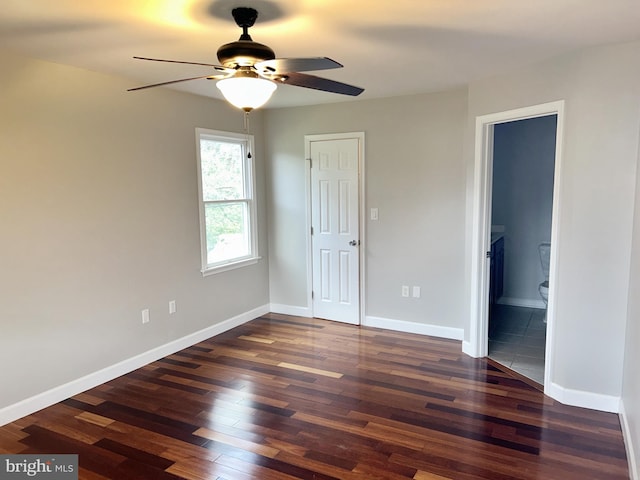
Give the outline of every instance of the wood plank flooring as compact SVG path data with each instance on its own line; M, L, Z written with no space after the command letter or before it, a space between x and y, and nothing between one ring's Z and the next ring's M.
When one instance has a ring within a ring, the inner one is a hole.
M628 469L618 415L564 406L544 396L540 391L504 373L486 360L463 356L460 342L305 318L269 314L93 389L0 428L0 453L79 453L80 479L178 479L201 480L359 479L430 480L629 479Z

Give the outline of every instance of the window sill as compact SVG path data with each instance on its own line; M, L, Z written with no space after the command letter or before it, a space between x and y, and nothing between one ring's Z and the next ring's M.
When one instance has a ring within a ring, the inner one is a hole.
M231 270L255 264L262 258L260 257L252 257L244 260L232 262L201 270L203 277L225 272Z

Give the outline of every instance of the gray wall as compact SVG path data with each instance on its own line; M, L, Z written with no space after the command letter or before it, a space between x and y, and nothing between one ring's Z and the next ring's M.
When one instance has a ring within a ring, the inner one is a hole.
M218 102L164 90L124 94L130 82L67 67L1 54L0 95L4 115L0 116L0 218L2 222L0 283L2 331L0 338L0 408L259 306L271 301L283 305L306 306L304 134L366 131L366 208L379 207L380 221L367 221L367 315L469 329L469 265L474 123L476 116L565 98L566 102L563 173L561 178L557 315L553 348L556 362L552 380L565 388L605 395L622 396L635 445L639 445L638 311L640 202L636 194L640 91L640 43L590 49L471 84L469 89L410 97L258 112L251 119L258 142L256 150L261 245L266 256L268 206L270 270L266 260L254 266L205 278L200 275L194 127L239 131L242 124L237 112ZM422 285L422 299L401 299L399 286L404 283ZM140 325L140 309L151 308L151 324ZM178 301L178 315L170 318L166 312L169 299ZM265 167L258 152L264 150L263 121L269 162Z
M3 229L0 238L0 409L268 303L268 264L266 259L253 266L204 278L200 272L200 262L195 127L242 131L242 113L219 102L163 89L126 93L131 82L73 68L0 53L0 105L0 221ZM256 154L262 249L267 253L264 199L264 167L260 154ZM259 112L252 117L252 129L257 135L256 153L262 151L262 118ZM141 325L141 309L150 308L151 323ZM168 301L177 300L177 314L168 316Z
M493 184L492 223L505 226L505 253L503 301L508 304L545 307L537 288L544 279L537 245L551 240L551 229L555 151L556 116L546 116L537 118L499 124L494 127Z
M366 136L366 209L380 207L380 221L366 223L368 245L366 253L367 315L452 327L462 325L469 332L470 272L475 120L477 116L564 99L565 105L562 169L559 188L558 264L556 310L551 351L554 359L551 379L555 392L574 403L611 405L621 395L625 337L640 113L640 60L637 43L594 48L556 58L469 85L466 113L463 92L456 92L269 111L266 119L269 159L270 289L273 303L306 307L305 185L303 136L309 134L365 130ZM398 286L415 281L422 285L424 302L401 299ZM459 117L454 112L467 116L466 140L462 152L455 144ZM459 251L460 217L465 219L466 247ZM457 155L463 155L464 169L460 164ZM466 215L459 210L464 202Z
M379 207L380 221L366 221L366 315L450 327L463 326L468 339L470 311L470 272L475 120L476 116L564 99L566 108L563 144L563 169L559 187L559 257L555 321L552 348L554 360L551 382L575 401L600 396L615 400L621 394L635 183L640 115L640 66L638 42L584 50L470 84L467 93L460 91L311 107L271 110L266 113L265 130L267 139L271 302L278 304L306 307L306 277L304 134L359 131L366 132L366 208ZM418 302L400 297L400 284L421 284L424 297ZM456 142L460 135L466 135L462 151ZM460 117L466 118L467 128L459 127ZM464 231L466 245L459 243Z
M469 88L469 132L467 145L468 185L472 185L473 161L473 131L476 116L563 99L566 104L562 168L559 199L558 261L556 309L552 349L554 364L551 382L580 397L581 392L619 397L621 392L631 250L631 240L640 117L640 66L639 43L633 43L595 48L553 59L511 73L472 83ZM472 248L469 234L467 246L468 258ZM471 232L469 214L466 232Z
M628 307L622 397L622 402L624 406L623 424L627 429L627 445L629 455L635 468L635 479L639 479L640 457L640 189L636 188L635 209L632 244L631 267ZM636 185L640 185L640 167L636 171Z
M366 237L366 301L364 307L368 316L462 329L465 315L460 295L464 280L463 252L465 203L464 166L462 160L463 133L466 119L466 89L440 93L318 106L269 110L266 114L265 129L269 162L268 173L270 285L272 303L307 308L307 273L304 134L365 131L366 212L373 206L379 209L379 221L367 220L364 226ZM401 285L421 286L421 299L401 297Z

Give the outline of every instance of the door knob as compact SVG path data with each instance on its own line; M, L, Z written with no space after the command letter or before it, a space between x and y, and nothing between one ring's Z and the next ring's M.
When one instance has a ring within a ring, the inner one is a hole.
M359 241L353 240L349 242L349 245L352 246L357 246L359 243Z

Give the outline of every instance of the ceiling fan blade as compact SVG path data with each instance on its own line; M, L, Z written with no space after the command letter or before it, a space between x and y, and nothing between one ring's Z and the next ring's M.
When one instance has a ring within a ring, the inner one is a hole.
M149 58L145 57L134 56L133 58L136 59L151 61L170 63L186 64L193 65L197 65L211 67L219 71L227 73L233 73L234 71L233 69L227 68L220 65L204 63L195 62L181 61L162 59Z
M277 58L256 63L255 67L260 73L267 74L282 74L292 72L296 72L322 70L338 68L342 68L343 65L327 57L311 57L307 58Z
M362 88L336 81L307 74L293 72L279 77L274 77L274 80L280 83L319 90L334 93L353 96L357 96L365 90Z
M164 82L137 87L128 89L127 91L134 91L161 86L182 82L193 80L208 78L211 79L216 79L218 76L207 75L203 75L205 76L201 76L181 79Z

